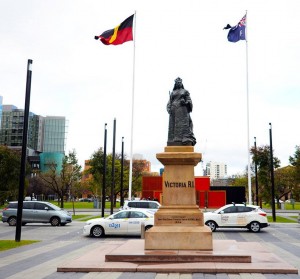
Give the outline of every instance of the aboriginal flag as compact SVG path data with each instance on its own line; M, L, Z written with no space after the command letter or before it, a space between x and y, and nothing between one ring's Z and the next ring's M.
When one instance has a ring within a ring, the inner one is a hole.
M108 30L104 32L99 36L95 36L96 40L100 39L101 42L106 45L117 45L125 43L123 42L132 41L133 39L132 29L133 27L133 22L134 14L133 14L125 20L119 25L117 26L113 29Z
M237 42L240 40L246 40L246 14L239 22L236 26L232 27L231 27L228 23L226 27L222 28L225 29L230 29L228 33L228 34L227 38L229 42Z

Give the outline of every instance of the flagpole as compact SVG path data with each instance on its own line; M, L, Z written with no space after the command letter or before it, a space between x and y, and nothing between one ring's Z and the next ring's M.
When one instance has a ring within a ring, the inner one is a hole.
M248 203L251 204L252 204L251 181L251 177L250 158L250 142L249 123L249 92L248 73L248 31L247 33L248 26L248 22L247 9L246 12L246 26L245 30L246 34L245 39L246 37L246 81L247 101L247 134L248 158Z
M132 105L131 124L131 134L130 153L130 160L129 179L129 185L128 200L131 200L132 190L132 176L133 152L133 132L134 112L134 101L135 81L135 51L136 31L136 12L135 10L134 17L134 25L133 48L133 70L132 89Z

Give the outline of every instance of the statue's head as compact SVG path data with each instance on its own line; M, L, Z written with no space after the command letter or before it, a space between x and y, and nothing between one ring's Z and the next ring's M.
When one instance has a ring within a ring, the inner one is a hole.
M175 83L182 83L182 79L179 77L175 79Z
M182 83L182 79L179 77L175 79L175 82L173 90L177 89L184 88Z

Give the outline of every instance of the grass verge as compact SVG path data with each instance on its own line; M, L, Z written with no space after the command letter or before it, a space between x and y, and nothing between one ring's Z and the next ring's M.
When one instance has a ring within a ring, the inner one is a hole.
M295 220L291 220L291 219L280 216L276 216L276 224L277 222L280 223L297 223L297 222L296 218ZM268 222L273 223L273 217L271 216L267 216Z
M86 221L92 219L99 218L103 217L101 215L97 216L98 215L72 215L72 220L75 221L73 220L82 221ZM106 214L105 217L107 216Z
M39 242L40 241L34 240L22 240L19 242L14 241L16 240L0 240L0 251L3 251L19 247L26 245L29 245L33 243Z

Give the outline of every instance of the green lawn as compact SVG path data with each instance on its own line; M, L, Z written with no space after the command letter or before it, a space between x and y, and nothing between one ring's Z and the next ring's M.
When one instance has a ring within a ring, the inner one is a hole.
M99 218L103 217L99 215L72 215L72 220L85 221L92 219Z
M15 248L22 246L27 245L38 242L40 241L34 240L22 240L19 242L14 241L16 240L0 240L0 251L3 251Z
M276 223L297 223L297 219L295 217L295 220L293 220L280 216L276 216ZM268 222L272 223L273 221L273 217L271 216L267 216ZM289 218L291 218L290 216Z
M94 203L92 202L81 202L78 201L74 202L75 209L93 209L94 207ZM69 209L67 210L73 209L73 202L64 202L64 209ZM105 203L105 208L109 209L111 205L110 201ZM52 201L48 201L50 202L60 207L60 203ZM118 202L117 202L115 207L118 208L120 207L120 203Z
M94 203L92 202L82 202L76 201L75 203L74 201L75 210L78 209L94 209ZM70 210L73 209L73 202L64 202L64 209ZM106 202L105 204L105 208L110 209L111 204L110 202ZM60 207L60 203L59 203L56 201L49 201L49 202L54 204ZM117 202L115 208L120 208L120 202ZM3 208L8 205L2 205L1 207L0 205L0 209L4 209Z
M300 202L295 202L295 204L293 205L290 203L285 203L284 206L285 210L300 210ZM265 209L271 209L271 205L267 203L263 203L263 204L262 208ZM281 208L278 208L277 203L275 206L276 210L279 209Z

